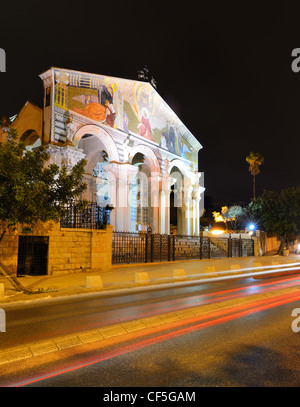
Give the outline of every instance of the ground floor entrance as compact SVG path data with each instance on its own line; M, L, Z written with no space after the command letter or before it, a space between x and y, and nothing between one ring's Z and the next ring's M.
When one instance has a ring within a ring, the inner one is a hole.
M18 257L17 276L26 275L47 275L48 254L49 236L19 236Z

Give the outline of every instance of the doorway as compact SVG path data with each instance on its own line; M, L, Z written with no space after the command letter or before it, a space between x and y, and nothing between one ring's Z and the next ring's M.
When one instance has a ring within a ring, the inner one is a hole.
M26 275L47 275L48 252L49 238L48 236L19 236L18 259L17 276Z

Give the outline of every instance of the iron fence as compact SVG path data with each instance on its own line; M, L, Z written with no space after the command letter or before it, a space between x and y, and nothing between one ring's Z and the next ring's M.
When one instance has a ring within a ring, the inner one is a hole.
M110 224L110 214L111 208L107 206L105 207L99 206L95 203L90 203L86 206L82 208L82 204L81 206L80 203L73 203L64 207L60 223L62 228L75 228L98 229L105 229L106 225Z
M112 263L140 263L147 262L147 241L148 235L144 234L124 232L113 232L112 245Z
M254 242L252 239L234 238L223 238L196 236L166 235L162 234L113 232L112 259L112 263L125 263L150 262L173 261L178 260L201 259L254 256Z

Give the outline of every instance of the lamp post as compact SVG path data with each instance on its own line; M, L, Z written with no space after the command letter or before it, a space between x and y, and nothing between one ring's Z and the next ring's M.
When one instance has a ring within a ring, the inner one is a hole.
M104 225L110 224L110 212L115 209L114 208L113 205L109 204L107 204L105 208L104 224L106 224Z

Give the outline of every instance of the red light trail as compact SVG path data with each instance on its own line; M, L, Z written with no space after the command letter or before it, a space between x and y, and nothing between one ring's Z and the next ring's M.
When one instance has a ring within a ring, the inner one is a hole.
M177 322L169 325L167 329L175 329L180 326L187 325L183 328L162 334L155 337L139 341L139 342L121 347L116 350L102 354L101 357L89 359L84 363L66 368L62 370L47 374L43 376L33 378L14 384L9 385L9 387L18 387L25 386L45 380L95 364L141 349L145 347L153 345L184 335L194 332L242 317L247 315L252 314L283 305L295 301L300 300L300 289L295 292L281 295L271 298L262 299L249 304L243 304L229 308L223 309L183 321ZM154 334L160 332L165 328L160 328L148 330L147 334ZM146 334L140 333L139 337Z

